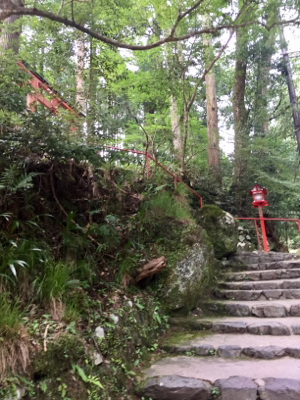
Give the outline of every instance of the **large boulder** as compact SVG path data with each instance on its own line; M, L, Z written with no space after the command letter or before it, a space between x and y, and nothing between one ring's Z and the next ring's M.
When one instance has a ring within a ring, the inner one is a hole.
M238 242L238 231L236 222L231 214L227 213L217 206L213 205L205 205L199 212L197 219L200 224L206 231L213 245L216 258L220 259L221 258L230 254L236 251Z
M205 230L199 227L198 234L198 242L183 254L182 259L171 266L169 275L165 282L162 292L163 302L169 312L183 315L188 313L192 309L196 308L203 293L211 284L215 274L214 270L216 265L216 261L214 257L213 247Z

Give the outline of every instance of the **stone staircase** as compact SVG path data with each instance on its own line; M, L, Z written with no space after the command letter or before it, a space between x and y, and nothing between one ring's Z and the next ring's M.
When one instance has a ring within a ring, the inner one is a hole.
M161 348L166 354L145 371L146 382L139 391L139 398L162 400L300 400L300 258L286 253L244 253L240 252L232 257L215 292L215 297L203 304L202 310L204 314L200 317L172 318L169 323L178 327L176 332L163 341Z

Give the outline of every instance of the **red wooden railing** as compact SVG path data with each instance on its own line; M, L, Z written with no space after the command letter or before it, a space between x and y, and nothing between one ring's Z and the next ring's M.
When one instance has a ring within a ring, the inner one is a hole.
M259 249L260 252L262 248L260 241L259 230L258 231L257 221L260 221L261 219L261 218L257 217L258 218L246 217L237 217L234 219L239 220L252 220L254 221L257 238L258 245ZM264 217L262 218L265 221L271 220L269 221L276 221L297 222L298 226L298 231L300 235L300 219L296 218L266 218Z
M176 189L177 185L177 181L183 184L186 188L199 198L200 202L200 208L204 207L203 206L203 200L201 196L189 186L174 174L170 171L147 152L138 151L136 150L126 149L122 149L118 147L112 146L103 146L107 149L115 150L118 151L122 151L130 153L143 155L145 159L147 180L148 178L149 180L149 159L150 159L155 162L157 166L158 166L167 173L171 176L173 176L175 189ZM97 154L101 155L101 151Z
M18 65L22 70L30 75L29 83L34 89L31 93L27 95L27 109L35 112L36 107L36 103L38 102L48 109L52 114L57 114L57 110L58 106L59 106L73 114L77 116L84 116L84 113L78 112L63 99L57 91L55 91L45 79L37 73L32 70L19 60ZM50 101L41 94L38 90L44 91L48 94L51 99Z

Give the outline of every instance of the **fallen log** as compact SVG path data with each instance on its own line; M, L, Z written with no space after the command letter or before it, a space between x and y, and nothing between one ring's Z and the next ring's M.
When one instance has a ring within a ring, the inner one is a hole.
M137 283L143 279L147 277L149 277L159 272L166 267L166 258L163 256L153 260L141 267L137 270L137 275L135 278L135 283Z

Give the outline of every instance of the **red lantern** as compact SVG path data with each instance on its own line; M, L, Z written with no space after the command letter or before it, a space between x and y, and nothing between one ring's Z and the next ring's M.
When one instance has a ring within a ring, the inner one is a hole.
M253 199L252 206L255 207L268 206L267 202L265 199L265 195L267 194L267 190L264 188L263 188L256 182L252 189L249 191L249 195L253 197Z

